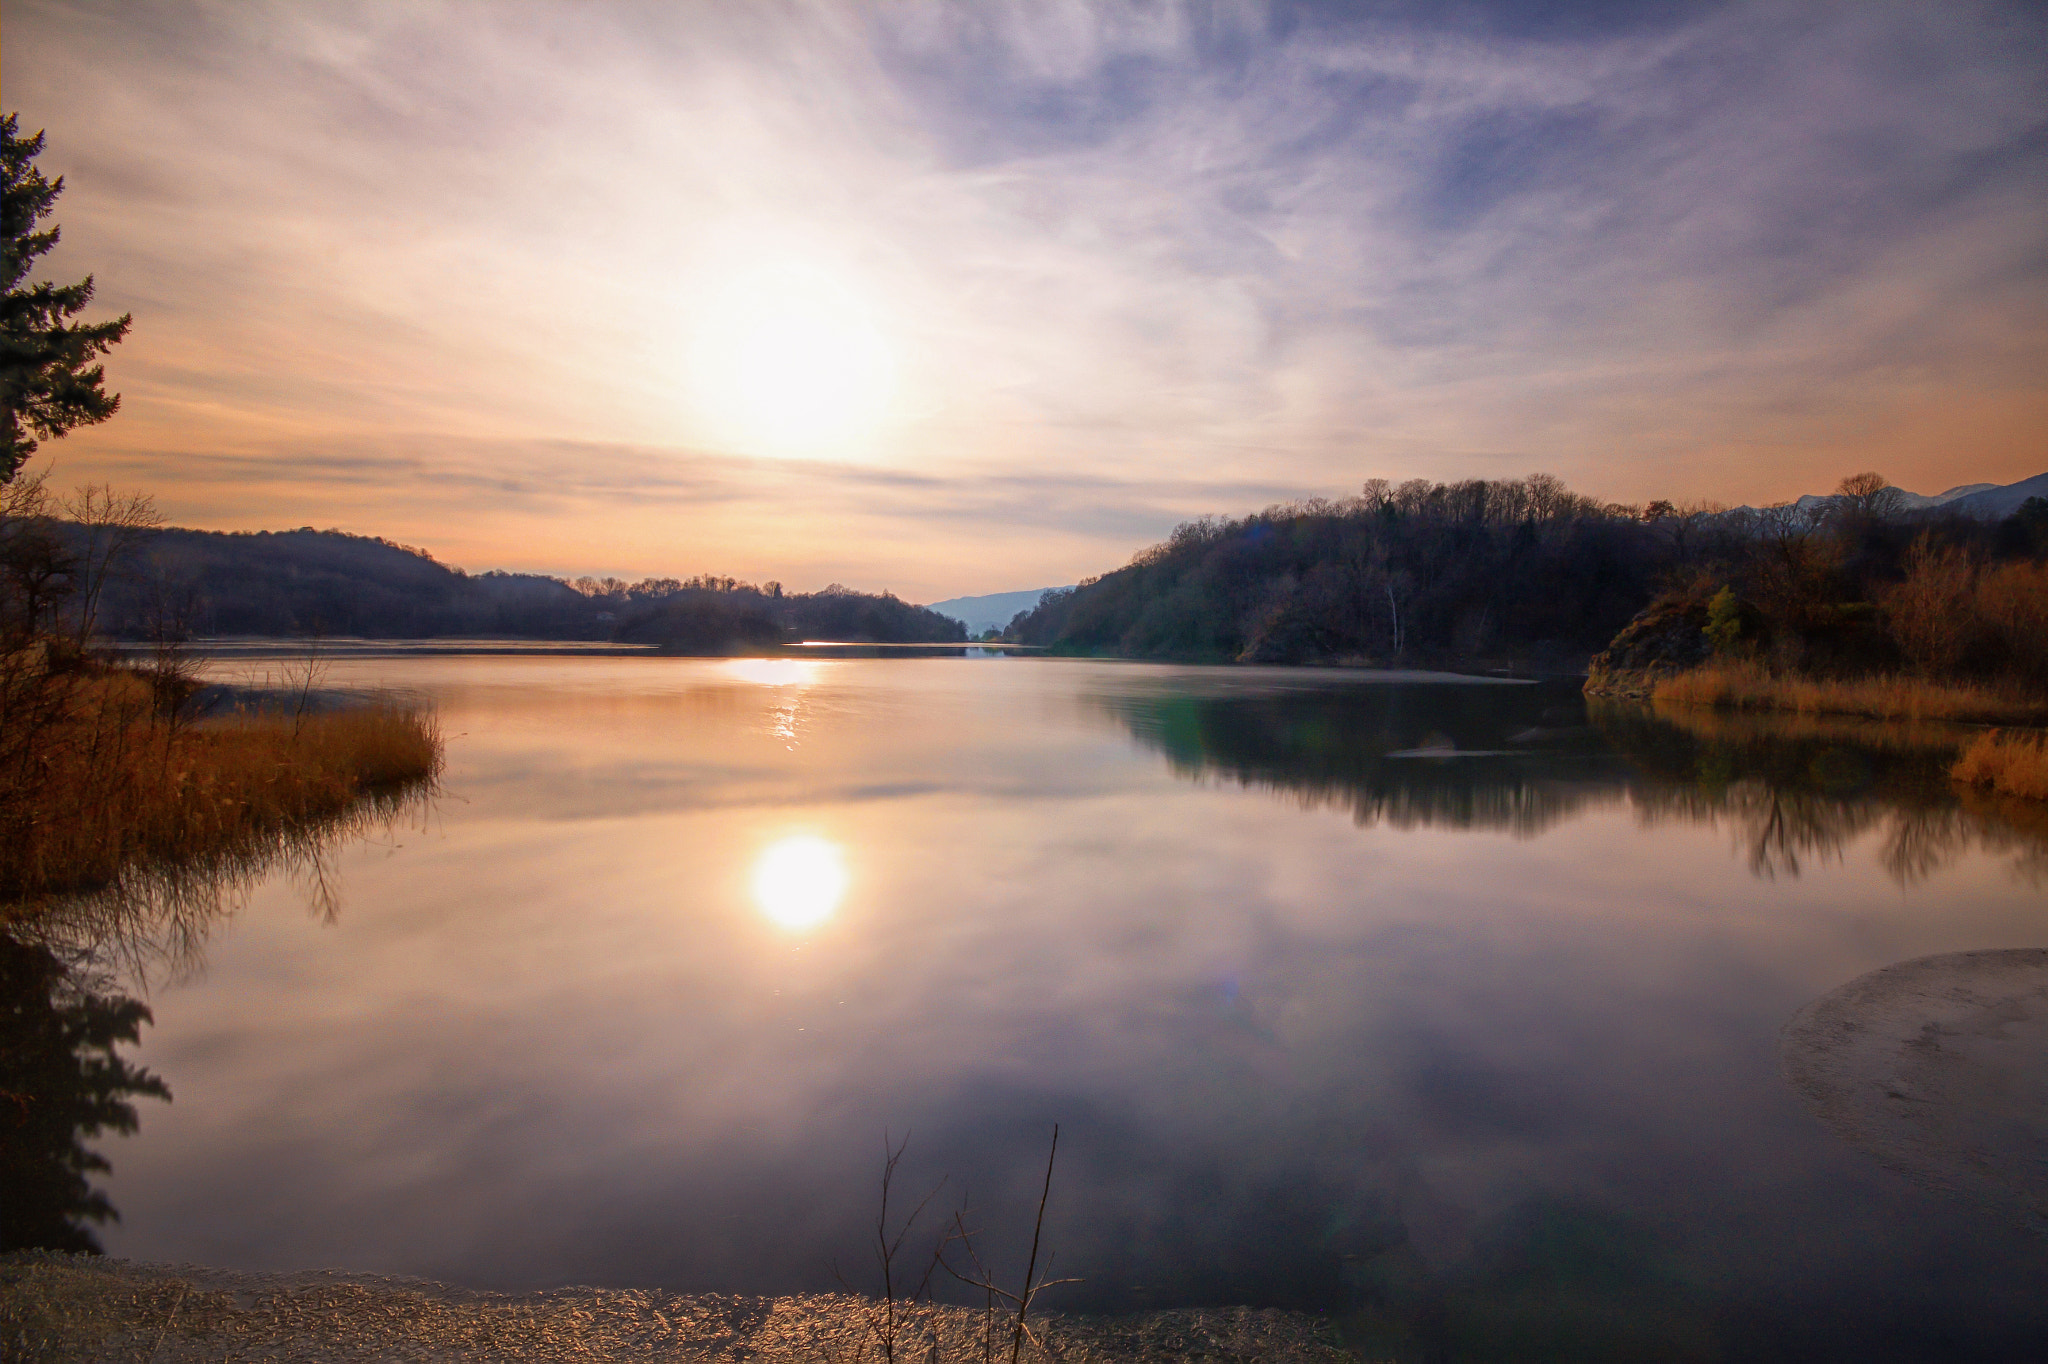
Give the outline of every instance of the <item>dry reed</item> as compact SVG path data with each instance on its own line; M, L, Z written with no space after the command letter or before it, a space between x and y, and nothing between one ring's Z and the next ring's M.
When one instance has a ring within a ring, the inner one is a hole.
M103 890L139 868L173 866L238 855L333 818L376 792L431 779L440 770L441 742L432 713L416 707L376 704L324 714L275 717L247 716L187 725L163 714L146 679L132 672L111 670L41 683L57 690L32 707L37 723L0 775L0 917L21 917L63 897Z
M1698 739L1721 743L1756 744L1807 742L1848 745L1865 750L1895 755L1951 756L1981 730L1955 722L1882 720L1853 714L1728 709L1653 700L1650 709L1658 720ZM1635 707L1595 698L1588 711L1596 716L1633 714Z
M1713 664L1660 679L1652 691L1655 700L1687 705L1752 710L1780 710L1806 714L1833 714L1897 720L1972 723L2035 723L2048 721L2048 699L1962 683L1944 683L1903 676L1832 680L1773 673L1753 662Z
M1966 749L1950 770L1953 779L1971 786L1988 787L2001 794L2039 801L2048 801L2048 736L2037 733L2018 735L1994 731L1981 736Z

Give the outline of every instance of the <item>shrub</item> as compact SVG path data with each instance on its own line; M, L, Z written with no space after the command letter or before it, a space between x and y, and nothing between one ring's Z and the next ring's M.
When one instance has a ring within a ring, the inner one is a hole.
M1985 786L2002 793L2034 800L2048 801L2048 737L2041 734L2012 735L1997 730L1977 738L1964 752L1951 769L1951 775L1955 780L1974 786Z
M2007 670L2038 685L2048 686L2048 562L2021 562L2006 563L1985 571L1978 579L1975 607L1987 633L1995 638Z
M1723 586L1708 603L1708 622L1703 630L1715 652L1724 656L1733 654L1739 645L1743 631L1741 603L1732 588Z
M1954 673L1970 647L1976 621L1977 565L1964 550L1936 547L1926 534L1914 541L1904 560L1905 580L1883 593L1883 608L1887 629L1901 650L1926 676Z

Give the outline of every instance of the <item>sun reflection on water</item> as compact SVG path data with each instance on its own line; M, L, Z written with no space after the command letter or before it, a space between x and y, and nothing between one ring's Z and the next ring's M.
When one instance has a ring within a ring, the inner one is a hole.
M816 927L832 916L844 894L848 879L840 847L827 840L810 834L783 838L765 849L755 864L751 887L758 908L767 919L784 929L801 930Z
M743 658L728 661L724 666L728 675L739 681L768 686L807 685L815 681L818 664L812 662L789 659L759 658Z

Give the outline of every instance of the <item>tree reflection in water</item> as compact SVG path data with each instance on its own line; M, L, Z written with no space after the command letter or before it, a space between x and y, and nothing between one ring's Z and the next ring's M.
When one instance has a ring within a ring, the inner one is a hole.
M1625 800L1628 768L1590 728L1576 687L1420 683L1362 685L1207 696L1182 693L1101 697L1096 702L1144 743L1163 752L1176 773L1194 780L1223 780L1294 795L1305 805L1345 808L1361 826L1480 828L1530 838L1588 809Z
M1798 876L1804 862L1841 859L1851 842L1874 831L1881 865L1902 886L1921 881L1975 848L2011 858L2015 871L2037 883L2048 874L2048 813L2021 801L1987 796L1952 782L1947 774L1958 750L1975 731L1942 724L1892 724L1837 717L1734 714L1693 708L1606 703L1592 707L1594 723L1643 773L1631 796L1646 823L1674 820L1731 827L1759 877Z
M111 1169L105 1158L87 1148L84 1141L107 1130L128 1134L139 1123L130 1096L171 1099L165 1082L117 1055L117 1044L137 1042L151 1012L140 1002L112 992L86 959L67 960L50 947L0 931L0 1182L7 1194L0 1202L0 1250L39 1248L98 1253L101 1247L88 1226L117 1216L104 1194L90 1186L89 1174Z
M1958 787L1946 773L1968 731L1939 724L1895 725L1848 719L1742 714L1583 700L1574 683L1516 687L1404 683L1214 695L1132 694L1096 698L1097 704L1191 780L1222 780L1296 795L1304 804L1345 808L1360 825L1487 830L1529 838L1592 809L1626 803L1647 823L1683 822L1730 828L1758 877L1798 876L1807 863L1841 859L1852 842L1875 831L1883 869L1902 885L1919 882L1974 848L2010 857L2016 872L2036 882L2048 877L2048 813L2035 804Z
M119 1218L109 1199L89 1179L112 1165L86 1142L107 1132L132 1133L139 1124L134 1098L171 1099L166 1081L120 1057L119 1046L138 1043L152 1013L126 991L146 994L153 983L180 978L199 968L210 933L239 909L259 882L282 871L302 891L313 914L330 921L341 909L334 855L350 842L427 816L435 790L424 782L374 794L340 815L255 844L231 848L198 862L130 868L116 886L89 896L33 906L0 906L0 1190L0 1251L34 1248L96 1253L102 1249L91 1227Z

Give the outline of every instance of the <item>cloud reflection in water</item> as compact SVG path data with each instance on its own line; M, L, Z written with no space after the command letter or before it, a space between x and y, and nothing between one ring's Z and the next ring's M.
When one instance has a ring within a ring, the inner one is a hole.
M1570 1308L1664 1333L1606 1357L1688 1357L1661 1345L1723 1331L1725 1357L1886 1357L1885 1342L1939 1329L1997 1359L2041 1332L2039 1248L1891 1178L1809 1119L1779 1079L1771 1037L1797 1007L1876 964L2037 938L2040 900L1984 839L1955 844L1924 878L1896 882L1861 811L1957 799L1880 756L1850 764L1833 734L1768 743L1588 715L1568 687L1368 681L1361 675L1045 661L995 668L932 659L829 662L803 694L804 747L788 752L763 721L796 688L742 682L726 660L425 659L381 672L443 699L457 793L434 837L350 857L348 913L321 925L274 885L215 943L206 975L163 997L143 1061L181 1093L122 1154L114 1255L285 1268L328 1263L510 1289L579 1281L743 1291L825 1291L871 1233L874 1147L884 1129L915 1131L905 1186L971 1187L989 1250L1021 1272L1047 1123L1064 1125L1048 1242L1059 1250L1061 1311L1236 1302L1384 1311L1393 1327ZM765 851L801 834L836 846L861 932L783 933L759 918L750 882ZM1765 880L1727 846L1765 789L1845 849ZM1385 760L1431 736L1516 756Z

